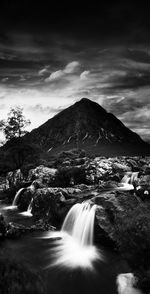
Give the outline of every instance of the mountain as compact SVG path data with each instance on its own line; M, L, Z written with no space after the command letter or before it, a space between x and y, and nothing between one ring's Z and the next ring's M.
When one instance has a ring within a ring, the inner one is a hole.
M24 136L24 140L26 140L30 143L35 143L42 147L44 150L55 154L63 150L67 150L78 147L99 155L99 154L107 156L113 155L144 154L149 152L149 144L145 143L138 135L129 129L118 119L111 113L109 113L97 103L94 102L86 98L84 98L59 113L42 125Z

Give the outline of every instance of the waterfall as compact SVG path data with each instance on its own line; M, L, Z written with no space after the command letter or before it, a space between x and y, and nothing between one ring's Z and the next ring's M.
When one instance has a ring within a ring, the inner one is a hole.
M22 189L19 189L14 198L13 203L12 201L12 206L17 206L17 202L20 195L25 188L20 188Z
M66 267L74 268L76 267L93 269L93 262L99 259L103 260L103 256L101 252L97 250L97 248L93 245L93 241L94 225L96 205L91 206L89 202L84 202L80 204L75 204L70 210L67 215L62 226L61 231L57 232L51 232L46 234L43 238L49 238L53 240L55 246L53 249L53 257L54 261L48 266L56 265L60 265Z
M20 195L25 188L20 188L22 189L19 189L17 193L15 195L14 199L12 203L13 204L9 206L5 206L3 209L4 210L12 210L17 209L17 205L18 199Z
M137 181L139 172L127 172L124 176L121 181L121 186L120 186L116 189L122 191L127 191L134 190L134 188L133 184Z
M131 173L129 172L127 172L124 176L121 181L121 183L125 183L128 184L130 180L130 177Z
M123 183L128 183L133 184L136 180L137 182L139 172L127 172L124 176L121 181Z
M131 184L135 183L137 181L139 172L132 172L130 180Z
M69 233L73 238L83 245L92 245L93 243L93 235L94 223L96 204L91 207L89 203L85 202L80 204L75 204L70 210L64 221L62 228L62 231L65 232Z
M26 216L32 217L32 213L31 212L32 210L33 198L32 198L27 209L27 211L22 212L19 214Z

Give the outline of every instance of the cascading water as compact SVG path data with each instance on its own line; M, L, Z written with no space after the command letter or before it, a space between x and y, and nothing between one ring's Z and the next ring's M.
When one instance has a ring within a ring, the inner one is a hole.
M140 172L132 172L130 180L131 184L132 184L137 181L139 173Z
M17 208L17 203L20 195L25 188L20 188L22 189L19 189L15 195L14 199L11 206L7 206L3 208L4 210L11 209L12 209L12 210Z
M28 210L20 213L20 214L25 216L32 217L32 213L31 212L32 210L33 198L32 198L30 203L27 209Z
M67 232L82 245L92 245L93 243L93 236L94 222L96 205L90 206L90 204L85 202L86 203L78 204L74 205L66 217L62 227L62 232Z
M53 239L54 237L54 244L55 246L53 250L54 256L54 262L49 265L60 265L73 268L78 267L89 268L93 269L93 262L97 259L103 259L102 255L93 244L93 238L94 224L96 205L91 206L89 203L85 202L80 204L76 204L71 208L66 217L63 224L60 232L51 232L47 234L44 238L48 238Z
M23 188L19 189L19 190L16 194L13 201L12 206L17 206L17 202L20 195L24 189L25 188Z
M127 191L134 190L134 186L133 185L135 181L136 183L138 176L139 172L127 172L124 176L121 181L121 186L117 188L118 190L123 191Z

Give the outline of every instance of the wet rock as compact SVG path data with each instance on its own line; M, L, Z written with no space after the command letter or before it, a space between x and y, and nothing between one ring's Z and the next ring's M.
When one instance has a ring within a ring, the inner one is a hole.
M37 221L36 222L36 223L30 227L30 230L33 231L55 231L56 229L57 228L49 224L49 222L45 220L41 219Z
M113 163L112 166L113 171L115 172L124 173L130 171L131 171L131 167L127 166L129 165L118 163Z
M96 204L97 205L95 221L96 239L99 244L101 244L101 237L103 241L102 244L106 241L106 245L109 244L113 246L116 246L116 236L115 227L117 224L117 215L122 215L127 211L134 210L139 204L138 200L137 199L134 194L130 192L110 191L102 191L97 195L95 196L90 200L92 204Z
M111 189L112 190L117 188L118 186L118 182L113 180L109 180L109 181L104 182L106 181L104 181L100 183L99 184L99 190L102 191L100 190L104 191L102 190L107 190Z
M56 176L57 169L53 168L49 168L42 165L40 166L39 166L34 169L32 169L29 171L28 178L29 181L40 180L40 182L48 186L53 185L53 184L55 180L55 174Z
M19 238L21 235L30 230L30 229L22 225L16 224L17 223L12 223L10 222L7 227L6 238L13 239Z
M143 201L150 201L150 185L139 185L138 187L137 185L135 192L138 197Z
M138 185L144 186L147 187L145 186L150 186L150 175L149 174L147 175L146 173L145 175L141 175L139 179L138 180Z
M53 220L61 218L65 218L64 217L67 212L69 208L67 206L66 199L64 195L66 192L66 190L64 194L62 193L62 189L56 188L45 188L41 189L37 189L35 194L34 197L32 212L35 219L44 219L46 218L50 220L50 222L53 222Z
M86 191L85 187L81 189L77 187L73 188L69 187L71 188L49 188L37 189L34 195L33 205L32 208L32 212L35 219L49 219L49 220L51 224L55 224L55 222L61 222L65 219L66 214L72 206L73 205L78 202L81 202L86 199L89 199L95 195L91 193L93 192L92 191L88 189Z
M139 171L139 162L133 158L130 158L126 160L127 164L130 166L132 171L134 172Z
M10 189L13 189L15 187L16 189L19 188L24 179L24 177L20 169L16 169L18 170L12 171L7 173L6 180L6 187Z

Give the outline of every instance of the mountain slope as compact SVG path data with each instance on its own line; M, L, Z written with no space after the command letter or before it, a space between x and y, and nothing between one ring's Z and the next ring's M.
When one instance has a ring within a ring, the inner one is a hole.
M129 129L119 120L112 114L107 112L98 104L86 98L84 98L67 108L56 115L38 128L33 130L24 137L24 139L32 143L36 143L42 147L45 150L51 153L78 147L89 150L91 149L97 153L104 155L111 153L116 153L120 154L128 153L132 153L129 151L139 151L138 153L143 150L147 151L149 146L136 134Z

